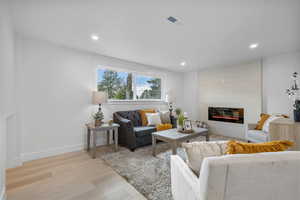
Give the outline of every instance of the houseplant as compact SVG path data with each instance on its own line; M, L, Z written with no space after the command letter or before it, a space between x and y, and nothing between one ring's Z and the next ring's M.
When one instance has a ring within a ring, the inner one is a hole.
M286 90L286 92L290 98L294 101L293 108L294 106L294 119L296 122L300 122L300 103L299 88L298 77L298 73L296 72L294 72L292 76L293 81L291 87Z
M104 118L103 112L99 111L93 115L93 117L95 121L95 126L101 126L103 123L103 121L102 121Z
M175 111L177 117L179 117L179 116L182 112L183 111L179 108L176 108Z
M177 129L181 131L182 131L184 126L184 122L185 118L183 113L181 113L178 115L177 124Z

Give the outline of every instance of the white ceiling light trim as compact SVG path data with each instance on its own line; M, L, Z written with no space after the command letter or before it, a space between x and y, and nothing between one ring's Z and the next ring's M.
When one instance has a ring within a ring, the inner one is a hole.
M249 48L251 49L255 49L260 45L258 43L253 43L249 45Z
M95 41L98 41L99 40L99 36L96 34L91 34L90 38Z
M180 64L181 66L185 66L186 64L185 60L184 62L183 60Z

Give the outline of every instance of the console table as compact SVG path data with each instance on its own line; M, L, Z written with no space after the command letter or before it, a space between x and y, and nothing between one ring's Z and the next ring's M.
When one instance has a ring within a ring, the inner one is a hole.
M93 145L92 158L96 159L96 148L97 134L98 132L103 133L107 135L107 145L109 145L110 141L110 134L113 134L115 150L116 152L118 149L118 129L119 125L115 123L111 124L104 124L100 126L95 126L94 123L88 123L90 124L86 124L87 130L87 149L88 153L90 150L90 146L91 134L93 138Z
M270 135L270 141L275 140L289 140L295 142L295 146L290 149L293 150L300 150L300 123L298 122L294 122L293 120L285 118L279 118L281 119L277 119L270 123L270 128L269 132L273 133L271 134Z

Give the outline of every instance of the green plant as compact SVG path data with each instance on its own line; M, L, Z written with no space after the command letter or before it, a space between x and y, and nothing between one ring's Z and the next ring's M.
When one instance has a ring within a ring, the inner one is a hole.
M102 121L104 118L104 116L102 112L100 111L99 111L93 115L94 120L97 120Z
M183 111L179 108L177 108L176 107L175 112L178 117L182 112Z
M180 113L178 116L178 123L181 127L182 125L183 127L185 118L183 114L183 113Z
M294 105L294 109L300 111L300 100L296 100Z

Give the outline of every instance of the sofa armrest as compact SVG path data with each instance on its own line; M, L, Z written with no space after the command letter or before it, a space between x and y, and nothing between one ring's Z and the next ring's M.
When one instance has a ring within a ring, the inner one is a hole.
M174 200L184 200L182 199L190 200L194 200L199 199L200 194L199 181L198 177L194 174L184 161L178 156L176 155L172 155L171 158L171 185L172 193Z
M134 132L134 126L131 120L126 119L122 117L116 113L113 114L114 122L120 125L119 130L119 143L127 146L128 148L133 149L135 148L136 144L136 140Z
M124 124L122 125L132 126L133 128L133 125L131 121L131 120L126 119L115 113L114 114L114 121L119 124L121 125Z

